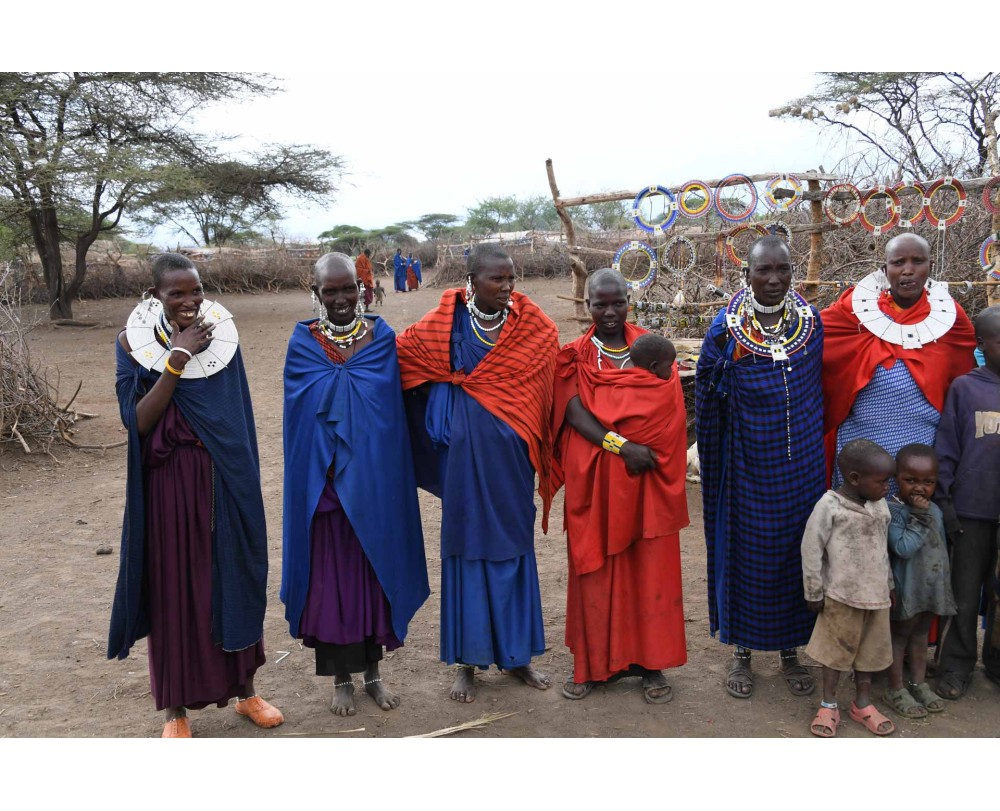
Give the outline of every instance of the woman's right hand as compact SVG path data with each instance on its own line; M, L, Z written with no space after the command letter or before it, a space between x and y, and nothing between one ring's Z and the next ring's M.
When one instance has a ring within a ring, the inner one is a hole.
M193 354L197 354L209 346L212 340L212 330L214 325L206 322L203 316L199 316L187 329L180 330L176 322L171 320L170 324L172 329L171 342L172 347L176 349L185 349ZM189 358L182 353L178 353L183 357L181 369ZM175 365L172 360L170 365Z
M647 446L628 441L621 447L620 455L624 461L628 472L632 474L641 474L655 469L657 465L657 457L653 450Z

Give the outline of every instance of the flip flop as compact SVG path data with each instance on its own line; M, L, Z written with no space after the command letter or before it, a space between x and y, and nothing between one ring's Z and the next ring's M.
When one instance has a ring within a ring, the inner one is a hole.
M942 712L945 707L944 703L940 697L936 694L927 682L923 682L919 684L910 684L910 693L927 711L933 713Z
M825 738L833 738L840 723L840 713L838 708L829 708L821 706L811 724L810 729L813 735Z
M649 677L642 677L642 685L645 702L651 704L664 704L670 702L673 698L671 685L664 683L655 685ZM665 688L667 692L659 696L655 696L651 695L652 691Z
M807 696L812 694L815 690L815 681L812 676L804 666L796 660L795 663L787 666L781 665L781 673L790 692L796 696ZM798 682L801 686L798 688L794 687L794 682ZM807 679L808 681L808 686L804 686Z
M887 687L883 694L883 698L889 707L900 716L909 719L919 719L926 718L929 710L921 703L904 687L894 690Z
M880 712L873 703L860 710L852 700L850 711L850 717L859 723L874 734L881 737L890 735L896 731L894 723ZM890 724L887 730L879 731L879 727L886 723Z
M572 682L572 679L568 679L561 689L562 695L569 700L581 700L590 694L594 686L594 681L588 681L581 683ZM582 693L574 693L566 689L571 685L584 688Z

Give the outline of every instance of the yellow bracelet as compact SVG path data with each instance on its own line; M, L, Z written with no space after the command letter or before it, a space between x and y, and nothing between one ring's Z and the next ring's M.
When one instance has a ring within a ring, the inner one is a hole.
M628 440L616 433L609 431L605 436L602 443L603 449L619 455L622 447Z
M164 361L165 370L173 375L180 377L183 372L176 369L170 365L169 360Z

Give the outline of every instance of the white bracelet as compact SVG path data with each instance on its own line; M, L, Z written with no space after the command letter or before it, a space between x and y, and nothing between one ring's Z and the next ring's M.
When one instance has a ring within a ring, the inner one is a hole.
M181 352L186 355L189 359L193 359L193 354L188 350L184 348L178 347L172 347L170 352L177 351Z

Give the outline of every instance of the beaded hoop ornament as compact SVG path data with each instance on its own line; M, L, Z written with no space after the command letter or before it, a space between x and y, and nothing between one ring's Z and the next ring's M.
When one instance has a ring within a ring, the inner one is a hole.
M745 232L752 230L761 236L768 236L768 231L763 225L745 223L735 227L727 234L725 242L725 248L727 256L732 263L737 267L744 268L748 267L748 260L740 258L736 251L736 237Z
M791 243L792 233L790 227L780 219L764 227L768 234L782 237L787 243Z
M979 260L983 270L989 273L990 278L996 281L1000 281L1000 267L998 267L998 245L1000 245L1000 232L989 235L983 242L980 247L979 256Z
M720 181L716 188L714 204L716 212L727 222L738 223L748 219L753 215L757 204L757 193L753 182L748 176L741 174L732 174ZM751 201L742 212L730 212L724 209L722 202L723 198L722 191L728 186L735 186L743 183L749 188L751 195Z
M982 199L984 207L991 213L996 214L1000 208L1000 198L998 198L998 203L994 203L992 197L992 193L1000 187L1000 176L995 176L990 179L983 188Z
M961 182L952 177L943 177L933 182L927 191L923 201L926 217L930 223L940 230L944 230L957 222L963 216L967 203L967 194ZM935 213L932 204L934 195L945 188L953 188L958 196L958 201L955 209L951 214L946 216Z
M805 347L815 328L816 317L808 304L802 296L793 291L789 291L790 296L795 305L794 313L797 317L797 322L791 334L782 336L773 342L759 339L751 334L746 327L752 313L749 288L741 288L731 299L725 310L725 318L729 332L739 345L756 356L766 357L776 361L784 360Z
M920 349L923 345L938 340L950 330L956 319L956 305L949 292L947 282L928 281L929 314L923 321L913 324L898 324L880 310L878 304L881 293L890 286L883 270L877 270L865 277L855 286L852 296L852 309L857 318L868 331L885 341L901 346L905 349Z
M913 182L902 182L898 183L893 187L893 191L896 192L899 202L900 219L898 225L902 228L910 228L920 222L925 217L924 203L925 187L921 184L915 181ZM913 217L908 218L903 215L903 208L902 199L910 195L904 195L900 193L908 189L914 189L919 193L916 197L919 204L918 208Z
M657 185L652 185L642 191L636 196L630 213L638 227L650 233L665 232L672 226L678 215L678 209L676 201L670 190L663 186ZM641 213L641 203L652 195L661 195L667 197L664 218L661 222L651 222L646 220Z
M862 208L862 197L859 190L851 183L841 183L835 185L828 190L822 201L823 212L830 221L841 226L847 226L854 222L858 217ZM854 198L855 203L854 210L846 215L836 215L832 209L835 194L846 192Z
M198 312L212 328L213 337L209 346L193 356L186 364L181 375L181 379L193 379L209 377L223 370L235 354L238 347L238 335L232 315L226 308L216 302L204 300ZM140 365L149 370L163 373L171 352L169 345L165 347L157 338L157 331L166 334L161 318L163 311L162 302L152 297L139 302L130 315L126 324L126 338L132 350L130 354Z
M696 249L694 243L685 236L679 235L673 238L664 245L661 249L661 266L673 273L682 274L686 273L692 270L696 263ZM675 266L670 259L670 253L672 248L683 245L687 248L689 256L688 263L683 267Z
M713 202L713 196L710 187L702 181L692 180L683 185L677 195L678 208L681 214L689 218L697 218L705 215L711 209ZM688 194L698 194L704 198L700 203L694 206L689 206L686 199Z
M859 218L862 225L865 229L877 236L890 230L898 224L900 217L900 200L893 189L884 185L878 185L870 190L863 196L859 212ZM889 215L888 220L884 223L878 224L872 223L867 216L867 205L873 199L882 196L886 197L885 208Z
M627 287L633 291L643 290L650 286L655 280L657 275L658 263L655 250L647 244L636 239L622 245L615 254L611 267L620 273L622 272L620 266L622 258L629 252L640 251L646 254L649 260L649 270L643 278L636 280L626 280Z
M787 212L793 209L801 200L803 190L800 180L792 174L780 174L768 180L764 196L764 202L772 211ZM792 197L777 196L776 192L780 188L793 193ZM791 185L790 189L785 188L782 184Z

